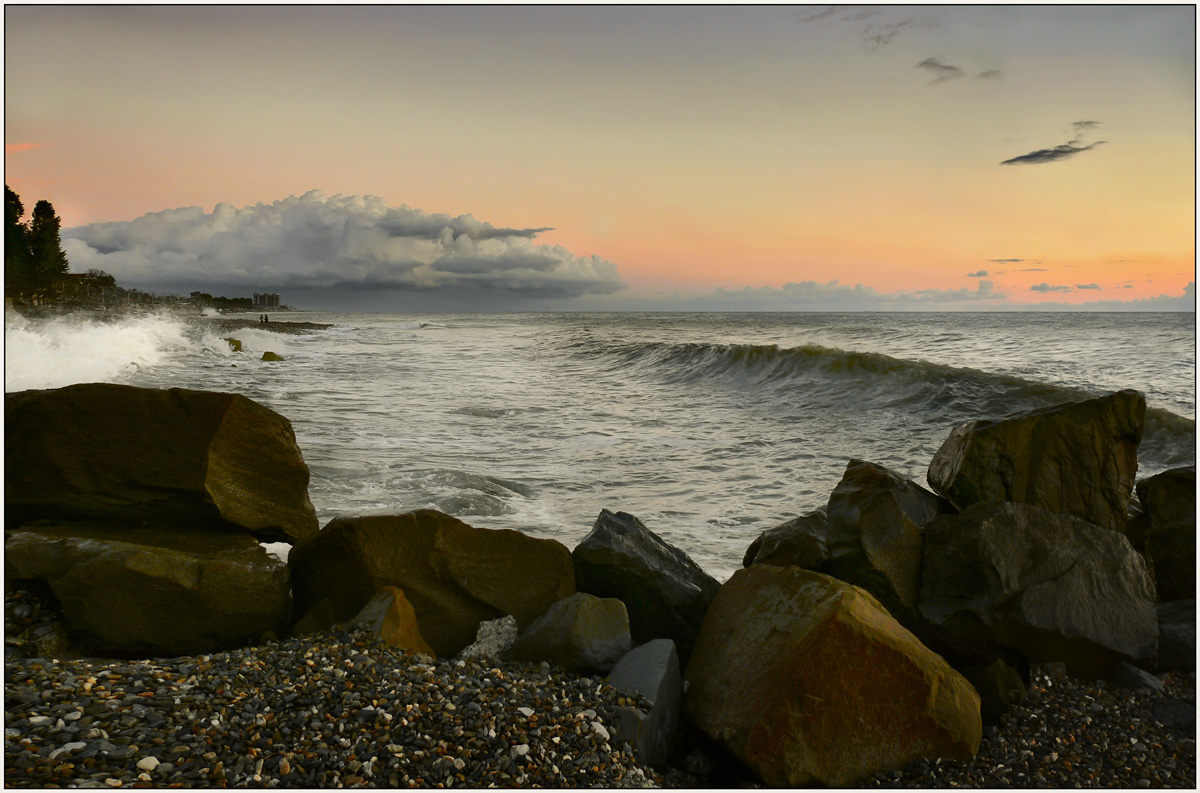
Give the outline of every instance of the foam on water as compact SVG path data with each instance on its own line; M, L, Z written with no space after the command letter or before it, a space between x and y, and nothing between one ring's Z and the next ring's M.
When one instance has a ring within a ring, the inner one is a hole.
M59 387L80 382L123 382L139 370L160 364L177 352L196 349L196 343L187 337L184 323L174 318L158 315L142 315L111 322L98 321L76 317L65 317L33 322L14 315L6 317L5 336L5 392Z

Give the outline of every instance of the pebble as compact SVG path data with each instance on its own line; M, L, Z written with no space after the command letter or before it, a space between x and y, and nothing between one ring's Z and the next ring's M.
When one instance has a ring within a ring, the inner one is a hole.
M382 645L365 631L352 633L330 631L227 652L188 657L136 660L5 656L5 787L246 787L663 787L670 781L648 766L641 767L629 745L597 742L589 723L617 723L619 694L603 678L569 673L550 665L506 663L485 659L431 663L426 658Z
M864 782L865 787L1006 788L1014 787L1089 788L1196 788L1195 719L1195 672L1170 672L1165 677L1162 688L1123 688L1101 681L1084 681L1068 677L1058 668L1047 673L1035 673L1029 684L1029 698L1003 716L994 729L986 731L979 751L973 761L921 760L897 771L878 774Z

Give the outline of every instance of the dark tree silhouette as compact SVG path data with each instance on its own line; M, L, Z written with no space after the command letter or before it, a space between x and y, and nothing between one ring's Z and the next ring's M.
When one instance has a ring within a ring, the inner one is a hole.
M28 227L21 219L24 214L24 207L18 195L6 185L5 230L5 295L19 300L23 294L28 294L32 288L31 258Z
M46 292L52 287L56 278L67 273L69 268L68 260L61 246L60 231L61 221L50 202L42 200L35 204L29 225L29 247L32 258L33 288L37 292Z

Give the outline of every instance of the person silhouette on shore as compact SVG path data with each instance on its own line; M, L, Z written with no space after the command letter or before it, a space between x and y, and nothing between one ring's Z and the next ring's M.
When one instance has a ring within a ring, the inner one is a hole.
M263 316L263 320L264 324L270 323L269 322L269 315L265 314Z

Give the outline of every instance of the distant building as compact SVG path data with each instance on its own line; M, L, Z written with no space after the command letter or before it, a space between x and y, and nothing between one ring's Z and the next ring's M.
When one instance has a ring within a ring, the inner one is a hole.
M277 293L253 293L253 307L255 310L264 309L277 309L281 306L280 299L280 295Z

